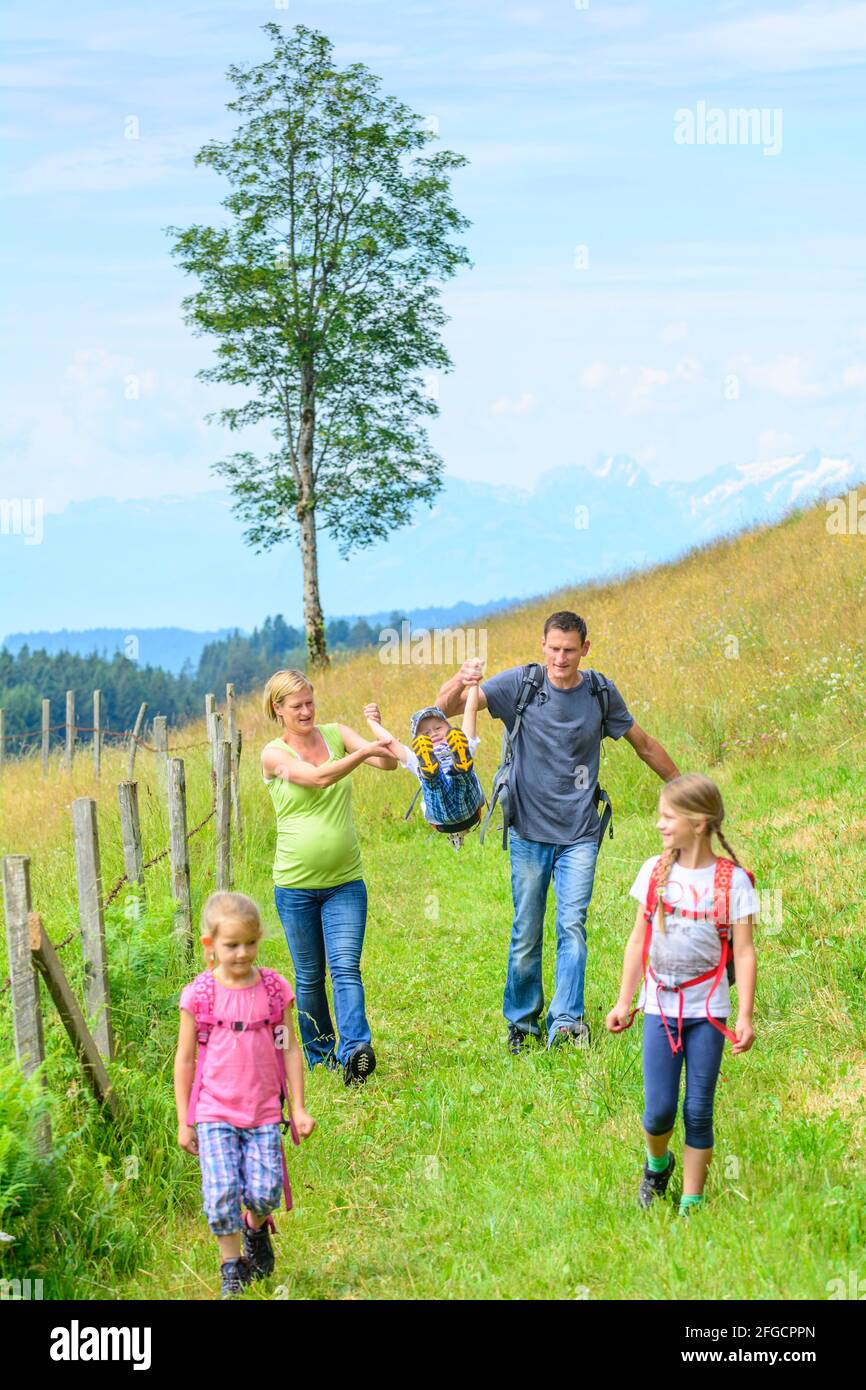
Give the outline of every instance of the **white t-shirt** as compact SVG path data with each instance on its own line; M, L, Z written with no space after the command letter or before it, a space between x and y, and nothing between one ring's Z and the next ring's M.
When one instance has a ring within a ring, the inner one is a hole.
M444 773L448 774L453 764L453 758L448 745L443 742L433 745L433 751ZM407 759L404 765L409 772L413 774L420 784L424 781L421 774L418 758L411 748L407 747ZM473 759L480 742L480 737L472 737L468 739L469 754ZM426 804L422 795L421 802L425 818L429 820Z
M698 869L688 869L674 863L664 889L665 915L665 935L661 935L654 920L649 963L664 984L682 983L717 967L720 957L720 940L713 916L713 893L715 870L713 865ZM734 866L730 893L730 919L735 922L759 911L759 899L744 869ZM713 983L711 979L683 991L683 1018L706 1017L706 1001ZM660 856L656 855L644 861L629 894L645 905L651 874ZM726 971L714 991L709 1005L713 1017L727 1017L731 1008ZM639 1004L649 1014L660 1014L656 981L648 973ZM678 1016L679 994L662 989L664 1013L669 1017ZM697 920L681 915L684 907L688 912L701 914Z

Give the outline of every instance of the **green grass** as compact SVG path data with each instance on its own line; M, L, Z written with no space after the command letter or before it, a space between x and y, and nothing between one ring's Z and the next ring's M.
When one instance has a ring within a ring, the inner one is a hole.
M860 609L863 580L853 547L829 544L815 575L822 594L790 589L791 522L738 543L744 562L723 561L732 611L745 593L746 620L712 618L711 597L679 610L683 582L711 596L718 587L713 550L592 595L609 633L598 666L615 674L632 662L625 685L639 718L685 768L706 769L723 788L727 836L765 893L781 893L781 921L758 924L757 1046L739 1059L726 1048L716 1108L716 1150L703 1211L684 1223L671 1202L642 1213L634 1201L642 1160L640 1023L619 1038L605 1033L602 1020L616 997L623 946L635 916L627 891L642 860L659 849L654 828L658 782L623 742L609 748L601 776L614 800L616 837L602 849L588 924L587 1009L595 1040L590 1051L507 1055L501 1004L512 912L508 861L493 833L483 848L472 836L458 855L416 815L402 821L414 785L406 775L361 770L353 779L356 816L371 902L363 971L379 1069L364 1090L347 1091L338 1073L308 1077L308 1102L318 1129L289 1159L297 1210L279 1218L277 1274L245 1298L825 1299L831 1282L866 1269L866 1045L864 899L866 856L863 642L849 616ZM177 1147L171 1075L180 988L194 973L175 934L166 862L148 871L148 912L136 923L122 895L106 916L117 1056L111 1071L126 1117L118 1127L103 1119L87 1091L50 1003L46 1001L47 1089L56 1151L40 1160L29 1131L40 1097L12 1060L9 996L0 1001L0 1225L15 1241L0 1245L0 1277L43 1278L46 1297L202 1299L217 1295L218 1257L201 1212L197 1164ZM55 942L77 923L67 802L90 787L55 774L43 785L36 767L4 770L15 790L0 814L2 853L31 851L34 902ZM235 851L235 885L260 901L268 930L260 960L292 976L272 897L273 814L256 765L265 736L250 708L242 784L247 837ZM322 679L320 719L344 717L381 686L386 710L432 696L440 673L364 668L361 658ZM674 687L659 638L641 658L625 641L633 608L698 656ZM492 624L497 667L532 655L540 608ZM112 768L98 794L105 887L122 869ZM143 763L141 793L146 855L167 843L166 815ZM719 655L717 634L734 631L753 648L769 631L778 645L768 669L744 654L740 667ZM192 845L195 911L213 886L211 826ZM208 777L203 753L186 757L191 825L208 809ZM499 732L482 717L481 772L489 785ZM554 969L552 894L543 963L548 998ZM81 953L73 942L61 956L81 996ZM822 518L797 521L824 545Z

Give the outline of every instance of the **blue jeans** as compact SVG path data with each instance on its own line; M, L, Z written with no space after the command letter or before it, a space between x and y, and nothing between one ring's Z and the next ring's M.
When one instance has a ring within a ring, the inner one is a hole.
M557 845L520 838L512 829L509 835L514 916L503 1005L505 1018L524 1032L540 1035L539 1019L544 1007L542 975L543 926L549 884L553 878L556 901L556 930L557 948L554 992L546 1018L549 1038L558 1027L582 1020L584 1009L584 984L587 952L585 922L593 886L598 847L596 839L582 840L570 845Z
M338 886L319 889L298 889L275 886L275 901L293 963L300 1034L308 1066L344 1064L357 1047L372 1040L365 1012L365 1001L360 966L367 914L367 893L364 881L360 878ZM325 986L326 966L331 976L338 1037L336 1043Z
M683 1112L686 1145L699 1149L712 1148L714 1144L713 1121L714 1094L726 1037L704 1018L684 1018L682 1024L682 1050L673 1055L660 1015L645 1013L643 1028L643 1059L645 1106L642 1125L648 1133L655 1136L666 1134L673 1129L677 1113L682 1066L685 1061L686 1082ZM675 1032L675 1020L668 1024Z

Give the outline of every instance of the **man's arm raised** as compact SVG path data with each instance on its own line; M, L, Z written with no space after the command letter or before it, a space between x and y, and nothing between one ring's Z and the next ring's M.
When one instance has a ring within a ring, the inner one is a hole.
M465 661L459 671L442 685L438 693L436 701L437 706L449 717L464 712L468 687L466 681L474 683L480 679L482 671L482 662L476 658ZM478 709L487 708L487 700L483 689L478 685Z
M623 736L631 745L642 760L665 782L679 775L678 769L663 746L636 723L633 723L631 727Z

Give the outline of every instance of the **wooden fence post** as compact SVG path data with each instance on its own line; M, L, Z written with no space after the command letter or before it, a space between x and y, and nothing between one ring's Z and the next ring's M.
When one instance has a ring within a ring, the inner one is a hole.
M47 777L49 768L50 738L50 700L43 698L42 703L42 739L41 752L43 777Z
M227 683L226 688L226 737L231 744L233 742L235 727L235 688L234 683Z
M216 738L214 722L216 714L215 694L205 694L205 711L207 735L210 746L210 760L212 771L216 766Z
M5 727L5 710L0 706L0 773L2 773L5 750L5 740L6 736Z
M239 728L234 731L234 736L231 746L231 777L232 807L235 832L239 843L243 838L243 827L239 777L239 766L242 748L242 732Z
M84 962L86 1004L96 1042L103 1057L110 1061L114 1054L103 913L101 872L95 800L83 796L72 802L73 826L82 950Z
M140 706L130 740L128 766L128 780L132 781L134 777L134 767L138 742L148 706L147 702L143 702Z
M216 890L231 890L232 881L231 846L230 840L231 818L231 771L230 766L231 748L227 740L221 738L216 747ZM223 722L218 715L220 727Z
M231 783L232 815L235 831L239 841L242 837L242 827L240 797L238 781L240 746L240 732L236 729L235 708L235 683L226 683L226 735L231 747Z
M11 989L16 1056L25 1074L29 1075L44 1061L44 1037L37 977L33 970L30 958L27 919L31 909L29 857L16 855L4 856L4 906ZM51 1134L48 1116L42 1116L36 1132L38 1149L47 1153L51 1144Z
M142 904L145 899L145 881L141 838L137 783L128 781L118 784L118 791L121 825L124 865L124 869L128 882L138 890L139 899Z
M93 750L94 772L96 778L100 778L101 764L102 732L102 695L100 690L94 690L93 695Z
M73 765L74 749L76 736L75 721L75 698L74 691L66 691L65 754L65 767L71 771Z
M153 721L153 743L156 751L157 777L157 784L164 795L167 789L167 763L168 759L167 726L167 720L165 716L156 716Z
M190 885L189 850L187 838L187 822L184 760L172 757L168 762L168 785L170 848L173 894L176 904L175 928L184 938L188 951L192 953L193 943Z
M109 1078L95 1042L88 1029L75 996L69 985L54 948L46 934L39 914L30 912L28 920L29 946L33 965L43 977L84 1072L85 1077L97 1101L107 1106L114 1116L118 1117L118 1109Z

